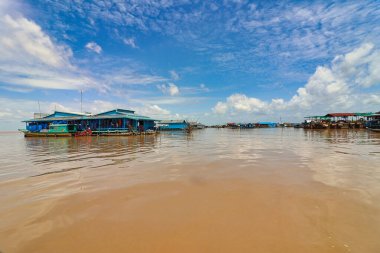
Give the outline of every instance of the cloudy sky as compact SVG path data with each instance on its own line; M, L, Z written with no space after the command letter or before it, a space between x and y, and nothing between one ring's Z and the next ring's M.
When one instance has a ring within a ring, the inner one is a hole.
M98 112L118 107L134 109L139 113L157 118L178 118L198 120L208 124L231 121L250 122L264 120L300 122L305 115L349 111L380 111L380 1L257 1L231 0L221 1L155 0L0 0L0 130L11 130L22 126L20 120L32 117L33 112L51 112L55 110L80 111L80 91L83 90L83 111Z

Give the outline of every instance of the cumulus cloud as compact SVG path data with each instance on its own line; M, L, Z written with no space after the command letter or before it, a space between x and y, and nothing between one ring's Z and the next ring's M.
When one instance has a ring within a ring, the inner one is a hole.
M179 95L180 91L178 87L173 83L169 83L166 85L167 84L158 85L157 88L162 91L161 92L165 94L169 94L171 96Z
M137 112L140 114L151 116L166 116L170 114L170 111L162 108L160 106L156 105L147 105L145 106L137 109Z
M367 43L344 55L340 55L335 58L330 66L319 66L313 75L309 78L308 82L305 86L298 89L297 92L288 103L288 107L309 108L318 105L323 105L332 108L349 108L355 105L356 102L353 98L358 96L357 90L361 87L369 87L380 83L379 73L380 71L380 61L378 60L380 56L380 51L375 49L373 44Z
M212 110L216 113L220 114L241 112L252 113L269 113L281 110L315 111L328 110L335 110L367 108L363 104L369 105L380 104L379 95L359 92L365 88L380 84L380 59L380 51L376 49L372 43L366 43L346 54L335 57L330 66L318 66L315 72L309 79L305 86L299 88L296 93L290 100L286 101L281 98L272 99L271 101L265 101L252 97L248 97L243 94L234 94L228 97L225 102L219 101Z
M137 44L136 43L134 38L124 38L123 40L124 44L125 44L133 48L138 48Z
M226 99L226 102L218 102L213 109L212 109L214 113L220 114L224 114L228 112L235 113L243 112L248 113L262 113L267 112L270 108L271 104L254 97L249 97L243 94L237 94L233 94ZM276 99L276 105L282 100Z
M0 78L0 82L9 86L26 86L36 88L61 89L78 89L86 86L95 85L95 82L88 77L80 73L78 69L71 63L73 53L69 47L55 43L49 36L42 31L41 27L34 22L21 16L13 17L7 14L0 15L0 69L1 73Z
M96 42L89 42L84 46L89 50L95 52L98 54L100 54L102 51L101 45L100 47Z
M217 102L217 104L212 109L213 112L219 114L224 114L228 111L228 107L227 103L219 102Z
M250 98L244 95L240 94L234 94L227 98L227 103L231 109L238 111L255 112L263 111L267 105L267 104L259 99L255 98Z

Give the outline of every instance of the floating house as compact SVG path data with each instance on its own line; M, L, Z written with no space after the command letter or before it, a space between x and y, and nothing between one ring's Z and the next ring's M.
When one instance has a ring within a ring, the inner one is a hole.
M185 120L162 120L157 123L156 126L157 129L162 131L177 130L184 130L188 128L190 123Z
M227 123L226 125L220 126L215 126L219 128L220 127L225 128L223 127L235 129L239 128L242 129L261 128L273 128L278 127L278 123L272 122L266 122L248 123L236 123L230 122L232 123Z
M226 126L228 128L236 129L239 128L239 125L233 122L229 122L231 123L227 123Z
M321 116L310 116L304 117L308 120L317 121L356 121L361 119L365 120L363 119L370 117L375 113L369 112L365 113L329 113L325 115Z
M248 129L255 128L256 127L254 123L239 123L238 126L239 124L240 128L244 129Z
M131 110L121 109L112 110L96 114L84 113L66 112L56 111L51 114L23 121L26 123L26 130L29 132L47 132L52 125L54 126L64 124L76 126L77 131L89 129L95 134L105 132L122 132L137 131L141 132L153 129L155 120L149 117L135 114L135 112Z
M322 129L333 128L331 129L341 128L345 129L350 128L364 128L372 116L377 114L370 112L365 113L329 113L325 115L321 116L307 116L305 121L302 126L305 128L311 128Z
M371 130L380 132L380 112L376 112L378 113L374 113L366 118L368 118L368 121L366 123L366 127Z
M238 129L236 128L245 129L250 128L254 128L257 126L253 123L236 123L230 122L232 123L227 123L226 126L227 128Z
M192 129L203 129L207 127L205 125L201 123L196 121L197 122L189 122L190 125Z

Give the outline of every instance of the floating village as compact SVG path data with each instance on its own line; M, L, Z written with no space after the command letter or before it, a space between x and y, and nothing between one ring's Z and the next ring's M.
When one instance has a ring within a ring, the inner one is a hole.
M18 129L23 132L25 137L59 137L103 135L107 136L140 135L156 134L162 131L173 131L178 130L187 132L198 129L203 129L208 127L213 128L247 129L254 128L265 128L288 127L311 129L367 129L380 132L380 112L372 113L330 113L323 116L307 116L303 123L284 123L268 122L246 123L229 123L221 125L206 126L198 122L193 122L185 120L160 120L136 114L134 110L118 109L95 114L87 113L80 113L56 111L51 114L47 114L35 113L33 119L23 120L26 125L26 129Z

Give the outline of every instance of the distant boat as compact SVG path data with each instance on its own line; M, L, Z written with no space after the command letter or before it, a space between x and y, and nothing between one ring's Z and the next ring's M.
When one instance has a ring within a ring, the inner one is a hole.
M187 131L190 129L194 129L194 128L188 121L184 120L161 120L156 123L156 128L160 131L168 131L183 130Z
M366 123L367 129L372 130L370 131L380 132L380 112L376 112L378 113L373 114L367 118L369 118L369 121Z
M204 124L197 122L190 122L190 127L191 125L192 129L204 129L206 126Z

